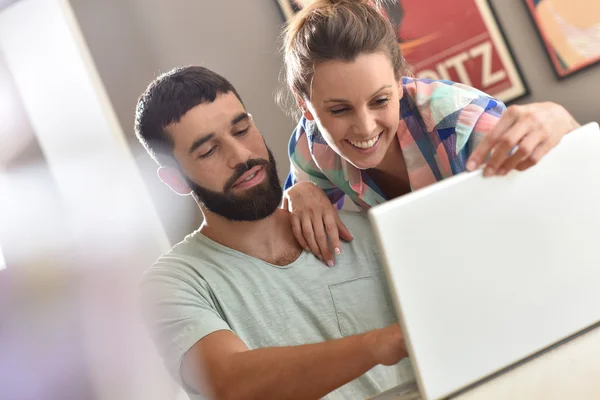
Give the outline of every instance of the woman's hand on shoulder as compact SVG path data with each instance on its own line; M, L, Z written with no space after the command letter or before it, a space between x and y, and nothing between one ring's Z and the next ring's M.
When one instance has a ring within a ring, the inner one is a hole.
M553 148L558 144L564 135L579 127L578 123L564 107L558 104L550 102L515 105L509 107L492 130L479 144L473 151L467 163L467 169L471 171L486 163L483 176L504 175L513 169L522 171L536 164ZM489 160L485 163L485 158L491 153ZM515 151L511 152L517 146Z
M330 202L325 193L317 186L308 182L300 182L288 189L284 195L283 208L290 212L293 232L300 245L306 250L311 252L329 266L333 266L335 262L333 252L337 255L341 252L340 238L349 241L354 238L341 220L336 209Z

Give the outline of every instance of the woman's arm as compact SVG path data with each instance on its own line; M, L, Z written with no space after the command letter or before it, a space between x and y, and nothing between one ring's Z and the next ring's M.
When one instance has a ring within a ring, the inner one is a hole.
M578 123L564 107L552 102L510 106L490 132L481 141L473 151L467 163L467 169L473 170L485 163L484 176L499 175L504 175L513 169L524 170L536 164L554 147L558 144L564 135L579 127ZM485 162L489 154L489 160Z
M352 240L352 236L337 214L337 210L343 206L344 192L329 181L313 160L309 150L307 137L301 122L293 133L289 147L290 173L286 182L283 207L290 211L293 230L296 238L302 247L311 251L329 266L334 266L334 253L338 255L341 250L340 239Z
M328 179L313 159L309 149L308 138L301 120L293 133L288 146L288 156L290 160L290 171L286 180L284 189L287 190L296 184L304 182L309 182L315 185L323 191L327 196L329 200L337 209L341 209L344 203L345 193Z

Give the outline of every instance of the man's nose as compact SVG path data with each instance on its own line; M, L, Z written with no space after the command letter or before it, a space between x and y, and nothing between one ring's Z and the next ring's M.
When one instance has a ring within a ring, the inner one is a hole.
M251 157L251 153L249 149L237 141L236 140L232 140L233 143L228 144L227 158L228 162L228 166L233 169L238 165L246 163Z

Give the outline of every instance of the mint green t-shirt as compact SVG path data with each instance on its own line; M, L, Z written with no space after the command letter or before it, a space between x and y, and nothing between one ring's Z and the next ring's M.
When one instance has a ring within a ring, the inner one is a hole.
M155 263L142 277L142 289L145 312L156 345L172 375L181 383L180 368L183 356L193 345L207 335L218 330L232 330L250 349L308 344L341 338L384 327L397 322L378 252L369 222L364 214L340 212L340 217L353 234L354 241L342 244L342 254L336 257L336 265L330 269L309 252L304 252L290 265L276 266L221 245L198 232L191 234ZM377 366L360 377L329 394L325 399L363 399L404 382L414 380L410 361L406 359L392 367ZM187 388L191 400L204 398Z

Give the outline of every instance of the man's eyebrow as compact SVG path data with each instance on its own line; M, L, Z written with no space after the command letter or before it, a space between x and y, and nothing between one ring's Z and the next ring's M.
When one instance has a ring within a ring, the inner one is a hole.
M249 114L246 112L242 112L232 119L231 124L233 126L242 121L249 119Z
M197 149L205 143L209 141L214 138L215 134L213 132L195 140L191 145L189 149L189 153L190 155Z
M191 145L188 151L190 155L201 146L215 137L215 133L210 133L195 140ZM249 119L249 114L246 112L242 112L234 117L231 121L231 126L235 125L242 121Z

